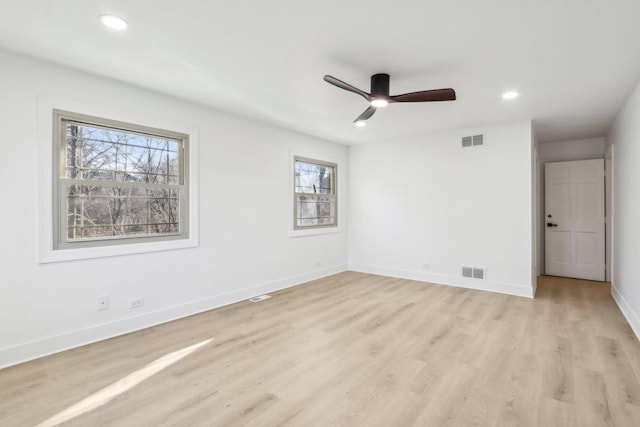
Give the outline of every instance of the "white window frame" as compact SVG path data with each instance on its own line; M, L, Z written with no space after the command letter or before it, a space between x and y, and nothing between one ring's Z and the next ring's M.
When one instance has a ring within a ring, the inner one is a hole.
M292 223L294 235L317 234L322 230L326 230L329 232L338 232L338 164L313 158L293 155L292 164L293 219ZM321 165L331 167L333 171L332 178L332 192L328 194L322 194L332 199L334 214L334 221L332 224L310 225L298 225L298 199L302 196L316 196L319 194L313 193L302 193L296 191L296 182L295 178L296 170L296 163L297 161L313 164Z
M45 263L107 257L197 247L199 243L198 230L198 129L165 117L155 117L142 113L121 110L121 109L54 96L42 95L38 97L38 119L37 134L39 143L40 184L40 240L39 263ZM54 110L60 110L86 116L102 118L106 121L126 123L135 123L137 128L160 129L170 129L177 134L185 134L188 138L188 148L183 158L188 167L185 171L184 180L189 183L184 192L186 212L183 222L185 232L178 237L174 235L167 239L167 235L138 238L114 239L118 244L110 242L95 246L78 245L71 248L61 247L53 241L58 238L55 229L59 225L60 211L57 203L60 186L55 178L60 176L59 161L54 159L60 155L54 132Z

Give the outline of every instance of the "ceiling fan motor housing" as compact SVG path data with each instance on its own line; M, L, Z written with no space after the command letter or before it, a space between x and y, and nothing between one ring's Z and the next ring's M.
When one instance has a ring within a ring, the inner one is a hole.
M374 97L381 95L385 97L389 96L390 77L389 74L376 74L371 76L371 95Z

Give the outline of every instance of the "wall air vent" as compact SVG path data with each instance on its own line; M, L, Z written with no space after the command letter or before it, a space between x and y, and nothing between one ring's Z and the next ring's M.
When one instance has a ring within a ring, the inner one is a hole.
M468 136L462 137L461 143L463 148L475 146L479 146L484 145L484 135L480 134L478 135Z
M484 280L485 276L485 270L484 268L474 267L463 266L462 269L462 276L465 277L471 278L480 279Z

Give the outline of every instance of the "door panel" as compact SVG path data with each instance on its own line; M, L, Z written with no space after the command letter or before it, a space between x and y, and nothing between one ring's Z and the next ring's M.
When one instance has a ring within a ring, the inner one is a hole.
M596 233L583 233L576 233L576 261L578 264L589 265L595 264L599 261L599 256L597 248L597 237Z
M604 159L582 161L549 163L545 164L545 241L546 274L603 281L605 276L604 227Z
M564 264L569 265L571 258L571 236L569 232L565 231L554 231L551 235L550 241L552 258L552 262L555 264Z
M598 227L602 226L601 219L597 209L600 204L597 199L599 194L598 195L597 183L590 182L592 183L579 183L575 185L576 197L576 205L575 226L577 230L597 232Z
M589 179L593 179L603 173L603 171L600 171L600 165L592 164L576 164L570 167L571 171L572 177L576 179L582 179L586 178ZM599 163L600 159L597 160Z
M554 231L561 231L567 225L570 223L571 213L571 187L570 183L559 183L555 182L547 185L546 192L547 203L551 203L555 208L552 218L547 217L547 222L550 222L558 224Z
M556 163L559 166L549 169L547 172L548 176L546 178L550 179L550 180L555 182L564 180L568 181L571 176L571 166L563 166Z

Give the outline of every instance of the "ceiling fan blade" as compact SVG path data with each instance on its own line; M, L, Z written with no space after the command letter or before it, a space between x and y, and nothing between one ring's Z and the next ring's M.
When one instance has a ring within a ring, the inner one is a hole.
M392 96L389 97L389 102L423 102L446 101L451 101L456 100L456 94L454 89L448 88L446 89L442 89L423 91L415 92Z
M363 113L354 120L354 124L355 122L367 120L371 117L372 117L376 110L376 108L371 106L369 106Z
M363 97L368 101L370 101L371 96L367 93L349 84L329 75L325 75L324 80L329 83L340 88L357 94Z

